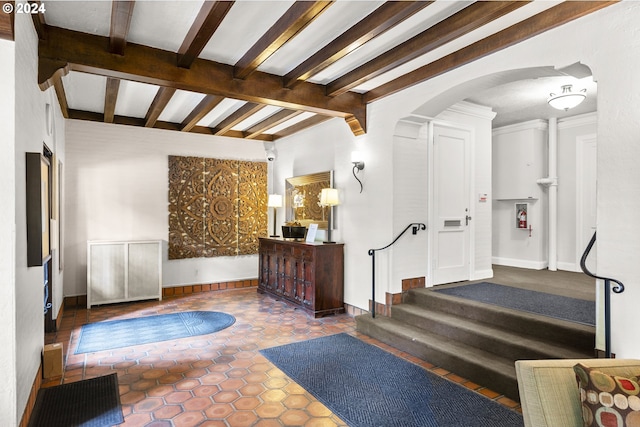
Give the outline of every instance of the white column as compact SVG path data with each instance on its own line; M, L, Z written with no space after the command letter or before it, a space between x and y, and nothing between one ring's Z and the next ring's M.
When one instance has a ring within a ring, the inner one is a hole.
M557 187L558 183L557 174L557 118L549 118L548 139L548 165L549 169L548 176L551 182L549 186L549 230L548 240L549 244L548 251L548 269L551 271L557 271Z

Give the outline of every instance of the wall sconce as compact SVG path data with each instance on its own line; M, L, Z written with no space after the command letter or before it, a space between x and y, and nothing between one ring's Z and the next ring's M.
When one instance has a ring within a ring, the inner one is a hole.
M335 242L331 241L331 231L333 227L333 222L332 207L340 204L339 201L339 194L337 189L329 188L325 188L321 190L320 201L320 206L329 206L328 220L327 229L327 240L322 242L326 244Z
M267 206L273 208L273 234L269 237L280 237L276 232L276 209L283 206L283 199L282 195L276 194L270 194L268 197L268 201Z
M351 162L352 162L354 166L352 171L355 179L359 182L361 189L360 188L360 193L362 193L363 189L363 185L360 179L356 176L357 171L360 171L364 169L365 165L360 152L356 151L355 151L351 153Z

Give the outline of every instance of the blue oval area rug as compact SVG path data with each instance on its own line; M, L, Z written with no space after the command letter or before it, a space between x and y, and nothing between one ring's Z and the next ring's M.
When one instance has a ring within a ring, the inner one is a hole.
M83 325L81 329L79 344L74 354L86 353L169 340L208 334L220 331L234 324L235 317L226 313L210 311L192 311L186 312L149 316L138 318L99 322Z

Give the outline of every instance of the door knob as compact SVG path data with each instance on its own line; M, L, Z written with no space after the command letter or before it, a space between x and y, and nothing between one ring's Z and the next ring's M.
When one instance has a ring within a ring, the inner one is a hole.
M466 216L466 225L469 225L469 221L473 218L471 216L467 215Z

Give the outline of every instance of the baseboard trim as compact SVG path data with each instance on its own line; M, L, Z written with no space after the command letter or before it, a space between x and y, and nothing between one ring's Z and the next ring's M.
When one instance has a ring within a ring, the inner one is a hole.
M168 287L162 288L163 298L171 296L177 296L196 293L233 289L253 287L258 288L258 278L254 279L240 280L234 281L202 284Z
M472 277L470 280L478 280L489 279L493 277L494 275L493 269L489 269L485 270L481 270L473 272Z
M575 263L565 262L558 262L557 265L558 270L568 271L573 272L582 272L582 271L579 266Z
M249 288L253 287L257 288L258 284L258 278L254 279L240 280L235 281L179 286L168 287L162 288L162 298L179 296L203 292L207 292L234 289ZM67 307L86 307L86 295L76 295L78 296L65 297L63 305ZM59 315L60 320L63 317Z
M35 404L38 392L41 389L43 372L42 362L41 362L32 385L25 409L18 427L27 427L29 423Z
M492 257L492 264L497 265L539 270L545 269L548 265L548 261L533 261L500 257Z

